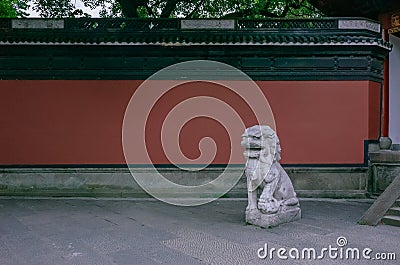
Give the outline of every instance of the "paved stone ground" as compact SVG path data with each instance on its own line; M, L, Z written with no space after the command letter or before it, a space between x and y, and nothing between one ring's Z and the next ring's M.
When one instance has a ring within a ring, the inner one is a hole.
M400 228L382 225L375 227L357 225L356 221L370 205L370 201L338 200L301 200L303 220L270 229L263 229L243 223L246 200L222 199L207 205L195 207L177 207L149 199L115 200L85 199L24 199L0 198L0 265L89 264L180 264L184 265L197 264L381 264L400 264ZM393 261L330 259L327 252L322 260L296 259L281 260L276 257L263 259L258 259L257 250L267 243L269 249L284 247L288 251L292 248L304 249L314 247L319 255L322 248L337 247L336 241L339 236L347 237L347 245L341 249L370 247L372 251L371 256L378 252L396 252L397 261Z

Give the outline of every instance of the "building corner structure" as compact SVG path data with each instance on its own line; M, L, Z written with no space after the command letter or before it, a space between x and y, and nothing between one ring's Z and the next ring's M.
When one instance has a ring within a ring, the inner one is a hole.
M378 148L371 150L369 154L370 172L370 188L371 194L377 196L383 193L400 173L400 126L399 119L400 107L397 103L400 93L400 78L398 74L398 69L400 65L400 12L395 10L380 15L380 20L382 25L383 39L390 42L392 46L391 52L386 56L384 64L384 72L382 92L381 129L381 136Z

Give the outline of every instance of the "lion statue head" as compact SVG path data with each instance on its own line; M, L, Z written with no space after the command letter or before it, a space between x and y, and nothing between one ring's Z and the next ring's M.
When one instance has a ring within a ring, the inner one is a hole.
M280 154L281 152L280 144L279 139L276 133L273 129L266 125L256 125L249 128L247 128L242 136L242 140L241 145L245 148L244 155L247 160L255 159L262 163L271 164L274 162L278 162L281 158Z

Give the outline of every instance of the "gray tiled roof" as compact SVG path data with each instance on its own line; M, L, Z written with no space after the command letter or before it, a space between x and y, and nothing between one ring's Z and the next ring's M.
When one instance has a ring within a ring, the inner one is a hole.
M183 24L184 20L174 19L161 20L103 19L61 19L55 20L33 19L0 19L0 44L5 45L21 44L32 45L42 44L47 45L158 45L173 46L196 45L260 45L313 46L350 45L369 45L378 46L389 50L391 45L381 39L379 24L365 19L332 19L296 20L192 20L187 24Z

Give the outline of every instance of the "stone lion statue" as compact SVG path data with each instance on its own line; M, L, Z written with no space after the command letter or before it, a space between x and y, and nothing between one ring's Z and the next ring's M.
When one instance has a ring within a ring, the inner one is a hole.
M301 218L301 212L299 203L290 178L280 164L281 154L279 139L275 131L268 126L257 125L246 129L243 135L241 144L245 148L244 155L246 159L246 166L245 173L247 178L248 200L248 205L246 209L246 222L264 227L276 226L278 224L297 220Z

